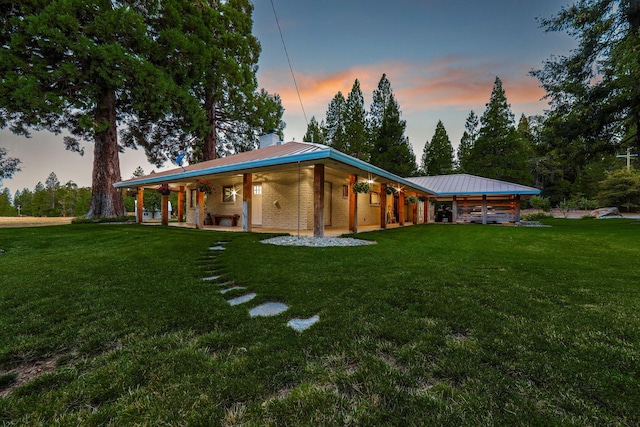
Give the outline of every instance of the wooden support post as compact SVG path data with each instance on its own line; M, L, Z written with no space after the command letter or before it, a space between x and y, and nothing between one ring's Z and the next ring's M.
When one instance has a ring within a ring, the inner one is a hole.
M197 189L196 210L196 220L195 222L196 228L200 229L204 228L204 193Z
M179 187L178 198L178 222L183 222L184 218L184 209L185 193L185 189L184 185Z
M252 195L253 191L252 184L252 173L244 173L243 176L243 190L242 219L242 223L243 231L248 232L252 231Z
M423 221L424 223L428 223L429 219L429 213L430 201L428 198L426 201L422 202L423 204Z
M138 223L142 223L143 221L144 198L144 188L142 187L138 187L137 190L137 203L136 222Z
M404 226L405 219L404 210L405 199L404 192L403 190L399 190L398 193L398 210L399 222L399 226Z
M386 190L387 186L385 183L381 183L380 186L380 228L385 229L387 228L387 195Z
M358 176L354 174L349 174L349 190L348 194L349 202L349 231L356 233L358 232L358 226L357 222L358 208L357 202L358 196L353 190L354 184L358 181Z
M485 225L487 224L487 214L488 216L487 207L487 197L488 196L484 195L482 197L482 224Z
M316 164L314 167L314 221L314 237L320 238L324 237L324 188L325 168L325 164Z
M161 197L161 225L166 226L168 226L168 210L169 196L163 194Z
M519 194L515 196L515 222L520 222L521 220L521 197Z
M454 194L452 201L452 222L455 223L457 222L458 216L457 202L457 198Z
M412 209L411 213L412 215L412 222L415 226L416 225L418 224L417 209L417 201L416 203L412 203L411 207ZM417 197L417 195L415 192L411 194Z

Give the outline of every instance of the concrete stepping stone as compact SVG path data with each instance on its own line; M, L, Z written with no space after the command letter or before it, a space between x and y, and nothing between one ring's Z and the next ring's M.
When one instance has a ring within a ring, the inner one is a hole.
M309 328L314 324L320 320L319 315L315 315L311 317L306 319L291 319L286 325L290 327L299 332L301 332Z
M222 276L219 275L212 275L214 276L203 277L202 280L205 281L212 281L216 280Z
M234 286L232 287L220 290L220 293L223 294L224 294L231 291L245 289L247 288L243 286Z
M249 311L250 317L255 317L260 316L265 317L274 316L279 314L287 310L288 306L285 304L277 302L268 302L261 305L255 307Z
M224 246L218 245L217 246L213 246L209 247L209 250L214 251L222 251L226 249Z
M246 294L226 301L232 306L233 306L245 303L251 300L256 297L256 293L249 293L251 294Z

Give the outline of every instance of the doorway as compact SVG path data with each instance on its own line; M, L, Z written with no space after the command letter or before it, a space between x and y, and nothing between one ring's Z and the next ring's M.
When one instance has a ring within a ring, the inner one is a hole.
M262 183L253 184L252 189L253 192L251 202L251 213L252 225L257 226L261 226L263 222L263 206L262 187Z

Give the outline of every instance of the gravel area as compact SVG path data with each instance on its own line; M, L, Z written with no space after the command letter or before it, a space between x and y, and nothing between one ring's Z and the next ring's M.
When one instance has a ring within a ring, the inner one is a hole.
M377 242L350 238L342 238L338 237L324 238L320 238L301 236L300 237L294 236L282 236L263 240L260 243L288 246L306 246L311 247L354 246L359 246L375 244Z

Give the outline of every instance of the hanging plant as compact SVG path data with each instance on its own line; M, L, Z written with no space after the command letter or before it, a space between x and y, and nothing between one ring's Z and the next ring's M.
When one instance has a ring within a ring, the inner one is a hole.
M407 198L408 202L412 204L416 204L418 201L418 197L412 195L408 197Z
M155 190L162 195L169 195L171 192L171 190L168 184L162 184Z
M418 195L418 200L422 202L424 202L428 201L429 198L427 196L421 195L419 197Z
M137 197L137 190L133 189L128 189L125 191L125 195L133 198Z
M353 192L357 194L360 193L365 194L370 192L371 188L370 184L367 184L369 183L362 181L360 181L353 184Z
M396 190L395 188L391 186L387 186L385 189L385 190L388 195L392 195L395 194Z
M196 187L198 191L208 194L215 192L215 188L212 183L205 179L201 178L196 181Z

